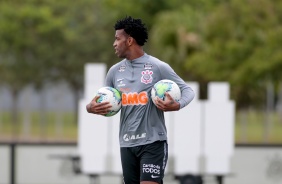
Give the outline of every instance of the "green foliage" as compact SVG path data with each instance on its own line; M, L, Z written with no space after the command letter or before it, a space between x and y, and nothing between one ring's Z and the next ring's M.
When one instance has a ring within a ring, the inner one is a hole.
M140 1L124 0L86 0L78 1L60 0L43 0L7 1L1 0L0 5L0 71L1 83L9 86L15 93L27 85L32 84L39 88L47 81L56 81L63 80L67 82L76 94L83 88L83 80L84 64L90 62L99 62L106 63L109 67L120 60L114 54L112 45L114 40L114 31L113 26L116 20L128 15L142 19L148 26L150 32L149 41L145 48L148 53L156 56L168 63L186 80L198 81L202 86L210 81L229 81L232 85L232 96L240 106L264 102L264 88L267 81L272 80L276 87L281 80L282 60L281 48L282 18L282 2L273 0L232 0L228 1L222 0L191 0L187 1L179 0L172 1L162 0L144 0Z
M209 81L230 81L232 88L232 96L240 106L255 105L262 104L264 98L266 81L270 80L277 84L281 81L281 77L282 63L280 50L281 46L281 37L282 13L282 7L281 2L265 0L254 1L250 0L232 0L230 1L206 2L200 1L184 5L176 10L165 12L159 15L153 29L152 34L154 36L153 47L155 52L166 61L171 63L176 70L183 75L186 80L197 80L203 84ZM205 4L202 8L198 4Z
M1 64L4 70L1 73L2 82L8 84L14 90L19 90L27 84L29 83L38 82L43 79L42 67L45 63L40 59L41 55L45 53L45 48L49 46L49 41L47 37L57 30L56 22L51 19L49 10L46 7L38 8L37 7L19 3L15 4L2 2L0 10L0 41ZM48 29L48 32L45 30Z
M22 1L14 0L0 0L0 83L9 86L16 101L17 93L26 86L32 84L40 90L43 84L47 81L57 82L62 80L68 82L78 101L78 92L83 89L84 64L90 62L106 63L109 67L121 59L116 57L112 46L114 39L114 31L113 26L117 19L130 15L136 18L141 18L147 25L149 29L149 41L145 48L146 52L167 62L187 81L199 81L201 90L205 89L205 84L210 81L227 81L231 83L232 98L236 100L237 107L262 105L265 100L265 86L270 80L274 83L276 92L281 81L282 61L281 45L282 41L282 1L272 0L191 0L187 1L181 0L170 1L166 0L141 0L137 1L127 0L83 0L79 1L59 0L26 0ZM257 130L262 131L261 126ZM12 114L17 114L14 110Z
M265 1L267 0L253 1L232 1L223 4L217 7L214 12L210 14L206 21L205 28L203 33L204 49L191 58L190 62L187 62L187 68L191 67L202 76L206 76L208 80L228 80L236 90L232 92L239 105L246 105L252 102L253 104L257 101L262 99L264 92L264 88L266 80L272 80L278 83L280 74L282 63L280 56L277 52L278 45L277 43L282 39L277 35L281 34L281 21L277 17L281 16L282 5L278 6L274 1ZM204 61L198 59L202 57L207 59Z
M153 0L155 1L149 0L134 1L130 0L104 0L103 3L104 7L110 11L108 13L112 15L114 23L117 19L119 19L129 15L134 17L135 18L140 18L145 22L149 29L151 29L151 28L154 23L154 16L158 14L160 12L174 8L180 6L181 2L181 0L170 1L164 0Z
M202 13L197 11L188 5L184 5L176 11L172 11L160 13L157 17L156 22L152 29L151 36L152 49L155 54L161 59L169 63L177 72L182 74L182 76L184 72L183 67L185 59L197 49L199 40L199 36L196 32L199 28L198 24L201 19ZM188 17L184 15L189 15L189 19Z

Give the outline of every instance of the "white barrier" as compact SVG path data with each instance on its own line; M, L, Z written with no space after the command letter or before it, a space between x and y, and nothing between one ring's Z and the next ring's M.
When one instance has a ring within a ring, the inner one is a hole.
M174 155L173 155L175 162L174 171L176 175L181 175L189 173L193 174L200 173L200 166L201 144L201 131L202 115L201 111L202 107L202 103L199 99L199 87L197 83L187 83L195 92L195 96L193 100L190 104L179 111L173 113L173 118L174 116L173 123L174 127L172 131L173 131L173 146L169 148Z
M234 132L235 110L235 103L229 99L229 84L225 83L213 82L208 85L208 100L204 104L204 122L203 126L204 130L204 155L206 163L205 173L211 174L224 175L230 173L230 159L234 151Z
M119 137L119 131L120 113L119 113L112 117L110 117L111 135L111 139L110 154L112 159L111 160L111 168L110 172L114 174L122 174L122 170L121 163L120 154Z
M168 141L167 139L168 147L168 160L165 172L165 174L169 173L173 173L174 171L174 164L173 149L170 148L173 146L174 139L173 132L174 125L173 124L173 114L169 112L165 112L164 114L165 120L167 131Z
M86 110L86 105L94 98L95 94L100 87L104 86L104 81L106 73L106 65L102 64L87 64L85 67L85 88L84 99L81 100L79 104L79 116L78 120L79 122L78 139L78 152L81 159L81 169L83 173L88 174L103 174L107 173L116 174L121 174L122 172L121 168L118 133L119 133L119 113L112 117L106 117L90 114Z
M169 154L169 158L166 173L174 173L175 175L196 174L206 174L225 175L230 173L230 160L234 151L234 137L235 103L229 99L229 84L224 82L214 83L210 83L208 87L208 100L199 100L199 85L195 82L189 82L188 84L194 91L196 95L194 99L190 104L179 111L175 112L166 112L165 116L168 134ZM94 96L94 94L99 88L103 86L106 70L106 66L101 64L88 64L85 69L85 97L80 101L79 114L79 127L78 148L82 163L82 173L101 175L107 173L118 174L122 173L121 167L119 143L119 114L112 117L105 117L87 113L85 107Z
M108 146L107 144L109 140L108 133L108 128L109 124L107 118L101 116L97 116L90 114L86 111L86 105L94 98L95 94L100 87L103 86L106 72L106 66L102 64L87 64L85 67L85 88L84 99L80 100L79 106L78 119L79 123L78 134L78 152L81 159L81 169L83 173L88 174L101 174L108 171L107 161L106 163L108 152Z

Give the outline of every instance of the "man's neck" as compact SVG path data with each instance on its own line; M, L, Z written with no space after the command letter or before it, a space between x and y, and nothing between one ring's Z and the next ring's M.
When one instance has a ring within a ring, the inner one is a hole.
M144 55L144 52L142 48L137 48L139 49L132 49L128 56L127 55L126 59L131 60L131 61L140 57Z

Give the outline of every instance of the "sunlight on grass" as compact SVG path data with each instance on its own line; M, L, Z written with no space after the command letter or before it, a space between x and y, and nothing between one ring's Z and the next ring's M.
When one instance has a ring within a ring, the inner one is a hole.
M0 131L0 140L8 140L12 138L16 138L17 140L34 141L46 141L50 140L57 141L68 141L77 142L77 123L75 119L75 114L68 112L59 113L53 112L49 112L43 115L39 113L35 112L31 113L26 120L23 114L21 114L18 124L13 123L12 118L10 113L6 112L1 114Z
M22 141L55 141L62 142L66 141L73 142L77 142L77 136L78 128L74 113L68 112L50 112L43 114L36 112L31 113L28 117L21 113L19 126L12 122L11 114L7 112L2 112L0 115L0 141L10 140L15 138ZM281 118L278 113L271 113L271 116L266 116L266 112L254 111L240 111L236 113L235 133L235 139L236 143L253 144L282 144L282 125ZM269 123L266 123L268 119Z
M281 118L278 113L271 113L268 117L265 112L253 111L240 111L242 112L237 112L235 128L235 133L236 143L249 143L266 144L270 143L273 144L282 143L282 125Z

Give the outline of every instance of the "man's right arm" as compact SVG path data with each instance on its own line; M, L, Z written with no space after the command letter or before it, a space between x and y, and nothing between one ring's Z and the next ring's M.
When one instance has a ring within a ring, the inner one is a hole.
M112 107L109 102L105 102L99 103L96 102L99 97L100 96L95 96L95 97L90 103L86 105L86 109L88 113L91 113L100 115L104 115L108 113L110 108Z

